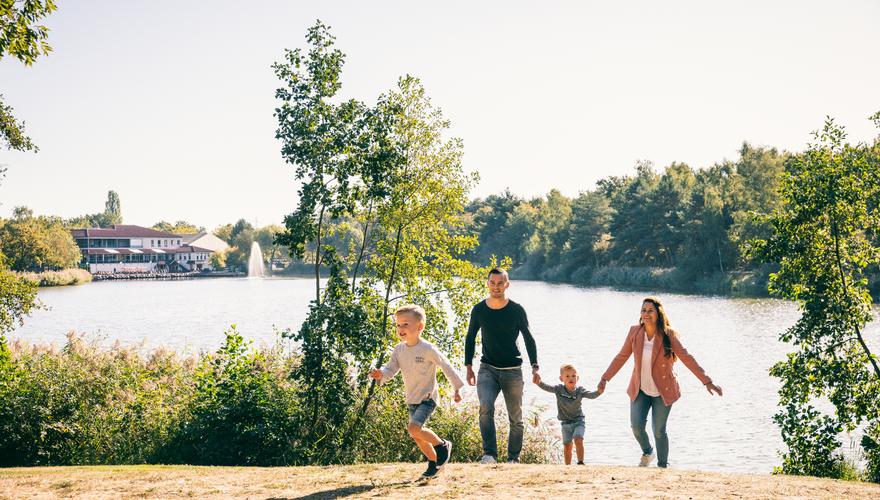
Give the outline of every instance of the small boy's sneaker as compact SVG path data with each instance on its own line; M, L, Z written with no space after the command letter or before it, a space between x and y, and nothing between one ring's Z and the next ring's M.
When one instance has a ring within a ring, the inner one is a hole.
M496 460L494 456L486 454L485 456L484 454L480 462L482 464L495 464Z
M443 467L447 463L451 457L452 448L452 444L449 440L445 440L440 444L434 446L435 451L437 455L436 463L438 468Z
M432 478L438 474L439 470L435 461L429 461L428 464L427 470L422 474L421 478Z

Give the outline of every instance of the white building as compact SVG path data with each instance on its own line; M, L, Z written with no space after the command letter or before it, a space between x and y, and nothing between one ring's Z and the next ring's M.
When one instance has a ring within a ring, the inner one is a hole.
M225 241L213 234L203 231L193 234L182 235L181 238L183 244L209 249L215 252L221 252L226 250L230 247Z
M115 225L109 228L73 229L71 233L83 253L83 262L88 264L88 270L92 273L140 273L163 272L186 272L210 269L210 256L214 250L183 243L183 236L133 225Z

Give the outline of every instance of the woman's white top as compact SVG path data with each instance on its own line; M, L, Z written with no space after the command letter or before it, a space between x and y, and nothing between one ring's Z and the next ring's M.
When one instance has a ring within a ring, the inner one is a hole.
M646 333L644 333L645 337L642 355L640 389L643 392L649 396L656 397L660 396L660 393L651 373L652 363L653 342L657 339L657 334L655 333L654 338L649 340Z

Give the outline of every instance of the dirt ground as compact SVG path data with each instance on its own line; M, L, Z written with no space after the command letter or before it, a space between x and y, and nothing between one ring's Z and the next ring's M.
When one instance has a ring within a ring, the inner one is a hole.
M125 466L13 468L0 470L0 498L77 498L100 499L133 498L219 498L302 499L345 498L552 498L743 498L747 499L778 498L880 499L880 485L803 477L704 472L687 470L606 466L519 465L510 464L483 465L451 463L438 477L428 482L415 480L425 467L421 464L380 464L351 466L259 468L255 467Z

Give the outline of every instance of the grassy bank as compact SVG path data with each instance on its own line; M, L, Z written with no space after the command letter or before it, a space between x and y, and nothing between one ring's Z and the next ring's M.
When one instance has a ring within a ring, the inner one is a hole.
M92 276L87 270L76 268L70 268L57 271L46 271L38 273L32 272L19 273L20 276L29 281L37 283L41 287L76 285L87 283L92 281Z
M121 498L339 498L381 497L386 498L757 498L880 498L880 485L805 477L725 473L686 470L608 466L515 465L503 464L488 466L452 463L435 479L427 483L412 480L423 471L423 464L392 463L350 466L257 468L253 467L137 466L51 467L0 469L0 498L51 498L55 497L100 499Z

